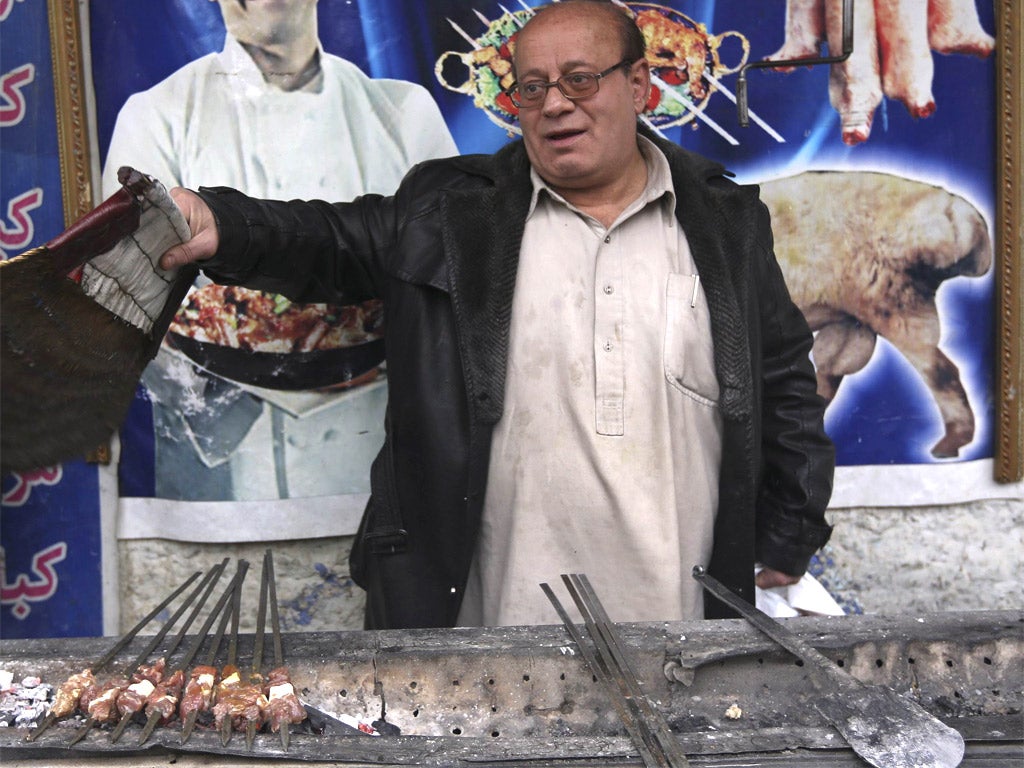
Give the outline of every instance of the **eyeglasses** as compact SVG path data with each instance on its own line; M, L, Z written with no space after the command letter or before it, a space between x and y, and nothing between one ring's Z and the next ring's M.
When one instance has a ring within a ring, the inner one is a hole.
M628 57L599 73L583 72L575 72L567 74L554 81L548 82L534 80L523 83L515 83L505 91L516 108L527 109L539 107L545 100L549 88L556 86L564 97L571 100L579 100L590 96L599 91L600 80L620 68L632 63Z

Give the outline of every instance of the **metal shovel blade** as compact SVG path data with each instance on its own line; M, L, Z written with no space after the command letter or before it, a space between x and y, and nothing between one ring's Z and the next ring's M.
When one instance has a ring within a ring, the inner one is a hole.
M964 756L964 741L958 732L947 726L914 703L885 686L868 686L859 683L854 686L844 686L840 695L829 695L825 692L813 702L816 709L833 724L855 752L870 764L879 768L956 768Z
M808 677L818 694L813 703L816 709L835 726L854 752L876 768L956 768L963 758L965 747L962 736L912 701L883 686L868 686L847 673L822 654L767 615L736 595L698 566L693 569L693 576L707 591L739 613L757 628L804 662Z

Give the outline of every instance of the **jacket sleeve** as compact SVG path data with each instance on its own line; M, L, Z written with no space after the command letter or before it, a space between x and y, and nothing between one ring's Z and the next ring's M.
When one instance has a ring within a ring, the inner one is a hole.
M810 358L813 337L803 315L790 296L774 253L768 210L759 202L758 229L763 247L758 255L755 270L761 317L761 451L763 462L757 502L756 557L764 565L794 576L802 575L815 551L828 541L832 529L825 519L825 512L831 493L834 468L834 447L824 430L825 401L816 393L816 378Z
M217 223L220 241L217 255L202 264L204 272L215 282L282 294L297 302L357 303L372 298L384 298L386 260L397 231L397 205L394 197L366 195L348 203L329 203L322 201L279 201L254 199L228 187L200 188L199 193L211 209Z

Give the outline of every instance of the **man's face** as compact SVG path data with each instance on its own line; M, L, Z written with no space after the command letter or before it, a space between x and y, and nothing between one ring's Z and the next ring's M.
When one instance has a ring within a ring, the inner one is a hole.
M542 105L520 111L519 122L529 159L542 178L554 188L579 191L594 190L616 179L636 153L636 119L645 106L649 84L649 69L643 60L610 73L600 80L598 92L583 99L569 100L555 87L549 88ZM531 80L550 82L571 72L600 73L622 59L622 46L617 32L604 13L585 7L567 5L554 7L533 21L518 37L515 55L517 81L521 83Z
M243 43L266 46L288 42L303 33L309 31L309 24L315 30L317 0L216 0L220 5L226 28L237 39Z

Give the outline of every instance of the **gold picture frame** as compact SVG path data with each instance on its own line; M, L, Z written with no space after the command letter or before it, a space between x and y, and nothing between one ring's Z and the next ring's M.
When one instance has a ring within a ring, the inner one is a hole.
M996 15L997 180L995 236L996 240L996 406L994 479L1000 482L1015 482L1024 478L1024 419L1021 399L1024 392L1024 293L1021 261L1024 211L1022 147L1024 96L1024 29L1017 0L994 0ZM77 0L47 0L50 18L50 31L56 96L57 126L65 220L68 225L93 208L87 109L84 88L81 23Z
M996 147L998 171L996 205L996 281L997 311L996 380L995 479L1000 482L1015 482L1024 478L1024 415L1022 405L1024 378L1024 286L1024 274L1021 263L1024 237L1024 186L1021 182L1024 165L1022 161L1022 135L1024 127L1024 30L1018 0L997 0L997 71L996 84L998 134Z
M91 184L91 157L88 127L88 115L84 89L81 21L76 0L47 0L56 107L57 131L65 226L69 226L94 208Z

